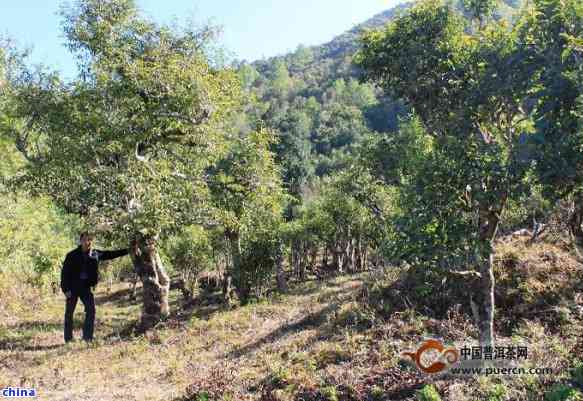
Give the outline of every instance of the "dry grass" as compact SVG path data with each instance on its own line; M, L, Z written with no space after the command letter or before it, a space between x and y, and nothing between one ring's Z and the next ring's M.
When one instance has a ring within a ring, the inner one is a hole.
M501 316L499 329L509 334L518 327L520 321L540 321L554 335L570 336L570 332L583 316L583 270L580 263L564 247L542 242L531 246L525 239L516 239L508 242L501 242L496 249L496 264L495 271L497 283L497 298Z
M369 303L381 301L368 295L372 284L389 287L401 276L392 269L384 274L378 272L307 282L296 286L287 294L236 309L227 309L215 304L203 304L185 309L147 334L133 334L132 329L140 313L139 303L127 301L126 284L117 284L110 295L102 289L97 291L96 341L90 345L80 342L62 345L62 318L65 303L62 296L44 296L4 309L0 329L0 388L7 386L35 387L41 400L165 400L169 401L196 400L413 400L424 385L433 384L445 401L488 400L503 386L505 400L541 399L543 392L556 382L568 380L568 374L551 378L537 377L448 379L425 376L400 358L400 351L414 347L426 337L442 338L449 342L467 342L476 336L476 330L461 306L454 304L444 318L434 318L413 306L401 310ZM583 316L576 311L582 300L574 280L581 282L580 268L568 253L551 245L541 244L530 247L516 241L498 246L499 263L497 273L501 293L497 295L509 310L500 312L503 317L522 314L510 333L500 333L500 341L528 343L532 347L529 363L565 369L575 358L573 352L583 348L581 336ZM522 303L539 307L539 299L547 301L553 294L561 299L557 305L568 305L558 330L554 315L544 309L519 311ZM171 291L171 300L174 311L180 310L179 292ZM80 304L76 316L76 328L81 328L82 308Z
M351 297L360 281L342 278L326 283L307 283L286 296L267 303L254 304L234 310L209 311L209 307L187 310L186 316L171 318L156 330L143 335L131 334L132 325L139 317L139 305L115 296L115 292L125 294L125 284L115 285L113 296L100 289L96 292L97 309L96 328L96 341L90 345L80 342L64 345L62 338L62 318L65 300L60 296L48 296L33 305L22 305L0 324L0 388L7 386L35 387L39 392L41 400L112 400L121 397L128 400L170 400L180 398L198 380L210 384L224 375L232 392L246 392L248 387L259 384L285 358L280 355L294 349L300 351L314 346L328 317L346 299ZM75 316L75 336L79 338L84 309L80 303ZM172 304L179 305L178 293L172 292ZM229 371L237 373L232 378Z

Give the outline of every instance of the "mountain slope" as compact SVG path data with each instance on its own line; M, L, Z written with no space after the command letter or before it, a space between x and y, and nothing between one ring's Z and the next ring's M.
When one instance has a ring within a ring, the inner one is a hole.
M530 245L523 239L506 238L497 245L500 256L496 271L501 323L514 329L499 328L498 344L528 344L528 359L523 365L555 369L552 375L518 375L439 377L421 374L400 352L414 348L425 338L442 338L450 344L476 345L476 330L464 310L466 302L462 299L448 300L452 306L444 319L432 317L431 303L439 294L431 293L425 306L407 307L407 299L415 301L417 286L399 294L407 286L407 271L395 268L293 284L288 293L232 310L213 301L216 297L200 294L194 304L183 305L178 290L171 290L172 317L145 335L133 331L140 314L140 300L130 300L128 283L115 284L110 293L101 283L96 293L97 313L95 343L88 345L82 342L63 345L62 334L63 295L44 297L42 304L32 292L10 301L19 304L19 314L0 319L0 387L36 388L39 400L62 401L71 400L101 401L118 400L194 401L245 400L274 401L362 401L419 400L419 390L432 384L444 401L505 400L540 400L552 388L562 388L576 394L576 386L583 385L583 366L571 373L565 367L574 367L583 350L581 326L583 319L582 276L576 260L559 245L541 242ZM83 314L80 306L75 317L75 336L79 337ZM545 309L545 314L532 314L532 310Z
M284 180L290 188L297 188L319 176L331 175L348 165L350 156L358 145L369 136L389 133L397 129L400 118L408 115L408 108L397 99L392 99L373 85L360 83L361 72L353 63L353 57L359 46L359 36L365 29L379 29L412 6L413 2L407 2L378 14L325 44L310 47L300 46L293 53L241 65L240 72L245 87L258 99L259 105L251 110L248 117L252 121L262 120L279 135L281 144L276 149L279 161L284 170ZM501 4L494 18L512 19L515 3ZM462 9L459 3L455 8Z

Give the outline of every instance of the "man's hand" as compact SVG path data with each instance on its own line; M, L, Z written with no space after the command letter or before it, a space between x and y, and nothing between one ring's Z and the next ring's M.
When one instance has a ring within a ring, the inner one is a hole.
M72 292L71 291L67 291L66 293L65 291L65 295L67 299L71 297L72 296Z

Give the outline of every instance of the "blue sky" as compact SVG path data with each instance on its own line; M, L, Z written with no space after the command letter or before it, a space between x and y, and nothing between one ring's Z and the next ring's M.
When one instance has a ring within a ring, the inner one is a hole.
M396 5L401 0L209 0L137 0L137 4L146 15L161 23L191 19L200 22L209 20L224 27L221 42L237 59L245 59L249 61L285 53L295 49L299 44L316 45L329 41L335 36L378 13ZM2 0L0 11L0 34L6 34L17 41L20 46L33 46L32 63L42 63L60 70L67 76L72 77L76 71L72 57L64 46L60 25L60 19L57 12L62 1L56 0Z

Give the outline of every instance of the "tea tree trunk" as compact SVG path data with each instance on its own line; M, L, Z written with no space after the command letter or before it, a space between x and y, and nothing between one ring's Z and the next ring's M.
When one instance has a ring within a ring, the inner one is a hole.
M154 326L169 314L169 306L168 299L170 284L169 278L164 268L155 244L144 240L138 240L132 245L131 256L135 270L143 285L143 304L141 322L142 328L146 330Z

